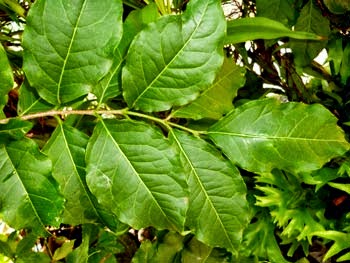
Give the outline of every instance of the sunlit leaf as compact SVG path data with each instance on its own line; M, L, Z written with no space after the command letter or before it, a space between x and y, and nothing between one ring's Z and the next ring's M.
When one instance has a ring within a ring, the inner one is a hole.
M218 119L233 109L233 100L237 95L237 91L245 84L245 69L235 64L233 60L229 58L226 58L222 67L214 83L195 100L189 104L174 111L172 115L175 117L198 119L205 118Z
M151 226L162 229L167 228L181 231L184 224L187 206L186 187L184 175L179 172L179 160L169 143L160 132L151 126L144 123L125 120L100 120L93 133L87 149L87 184L100 203L118 215L120 220L136 228Z
M122 29L122 9L121 0L102 0L98 1L92 0L77 0L73 2L69 0L37 0L31 8L26 20L27 24L23 37L24 57L24 63L23 68L31 86L37 89L40 96L50 103L56 105L69 102L87 94L108 71L112 64L111 53L120 40Z
M5 96L7 95L9 91L13 88L14 82L13 76L12 69L9 63L6 52L3 47L1 43L0 44L0 111L2 108L2 106L4 106L6 102Z
M201 91L208 87L214 81L216 72L220 69L223 59L221 42L224 36L226 23L219 0L191 0L185 12L181 15L168 15L159 19L140 32L133 41L129 50L122 76L123 87L124 91L123 95L129 107L149 112L167 110L174 106L184 105L197 97Z
M189 209L187 213L187 219L186 223L191 230L195 233L197 239L211 246L217 246L226 248L233 252L237 252L237 247L240 242L243 230L248 222L247 203L245 198L246 190L245 185L237 169L221 156L220 152L206 142L198 138L193 137L185 133L175 130L171 132L171 138L174 144L179 150L187 178L190 196Z
M47 157L40 153L36 144L27 138L22 140L13 142L5 146L0 146L0 205L3 212L3 219L11 226L16 229L29 228L34 232L44 234L46 225L58 226L59 222L59 216L63 207L63 199L59 193L51 175L51 162Z
M282 103L277 100L271 99L267 99L249 102L238 108L222 119L210 128L209 133L210 138L219 146L232 162L250 171L257 172L268 172L275 168L296 172L315 170L322 167L326 162L335 157L344 154L349 148L349 143L345 140L343 131L337 125L337 119L325 108L319 104L309 105L291 102L289 103Z

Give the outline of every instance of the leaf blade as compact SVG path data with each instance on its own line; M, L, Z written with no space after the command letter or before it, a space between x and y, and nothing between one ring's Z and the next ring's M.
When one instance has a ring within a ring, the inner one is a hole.
M222 158L220 153L213 147L204 141L176 130L171 130L171 137L174 144L178 148L183 160L184 171L187 175L187 179L190 196L190 202L189 209L187 213L187 225L192 228L198 240L213 247L217 246L225 248L232 252L237 253L237 248L242 236L243 230L248 222L248 206L245 198L246 192L245 184L240 176L239 171L226 160Z
M214 83L207 89L194 101L176 110L172 114L171 116L183 118L191 118L196 120L204 118L219 119L225 114L234 108L232 102L237 95L237 91L245 84L245 69L236 65L232 59L225 58L224 63Z
M46 225L58 226L59 222L59 216L63 208L63 199L59 193L50 175L51 169L51 163L43 154L39 152L37 145L27 138L26 140L16 141L0 148L0 175L1 179L0 190L0 201L5 221L16 229L29 228L34 232L44 234Z
M27 25L23 36L24 58L24 70L31 85L36 88L40 96L50 103L56 105L69 102L87 94L91 89L107 72L111 65L110 52L120 40L122 28L122 11L121 0L111 1L105 0L97 2L90 0L78 0L73 4L68 0L50 1L37 1L32 7L27 18Z
M151 226L162 229L166 228L181 231L185 218L186 206L185 182L182 174L178 174L178 160L168 142L159 131L144 123L131 121L100 120L90 140L87 150L87 184L100 203L113 211L121 221L136 228Z
M343 131L336 124L337 120L330 112L320 105L307 105L300 103L282 103L273 99L266 99L247 103L232 112L210 128L208 133L210 137L219 148L221 148L232 162L250 171L257 172L269 172L274 168L295 172L316 170L332 158L339 156L349 149L349 143L345 140Z
M214 81L215 75L222 63L223 59L221 45L225 30L225 21L219 1L213 0L191 1L182 16L166 16L151 24L136 37L131 45L122 74L122 81L124 90L123 95L129 107L149 112L166 110L175 105L184 105L198 96L199 91L203 90Z

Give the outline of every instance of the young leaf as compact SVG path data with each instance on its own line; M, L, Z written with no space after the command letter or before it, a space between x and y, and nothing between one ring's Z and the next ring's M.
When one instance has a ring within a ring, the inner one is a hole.
M186 185L184 175L180 174L179 160L169 143L160 132L146 123L123 120L101 120L96 127L89 142L87 150L87 184L100 203L118 215L121 221L137 229L149 226L153 226L160 229L166 228L181 231L183 228L187 206L187 199L185 191Z
M24 81L19 90L18 111L17 109L19 116L23 115L33 113L46 111L52 109L54 106L48 103L38 95L35 89L31 87L27 81Z
M40 96L50 103L56 105L67 103L87 94L108 71L112 63L110 56L121 37L122 25L122 0L103 0L99 1L91 0L78 0L73 3L69 0L37 0L31 8L27 18L27 23L23 37L24 57L24 63L23 67L30 84L37 89Z
M60 123L52 134L50 139L42 150L46 153L51 160L53 165L52 174L60 185L62 193L66 199L65 208L62 219L64 223L74 225L95 222L103 222L98 211L97 203L87 187L85 179L85 151L88 141L88 136L76 129Z
M186 223L194 232L198 240L210 246L217 246L226 248L232 252L236 252L241 239L243 230L248 222L248 215L247 211L248 207L245 197L246 193L246 187L237 169L224 159L216 149L206 142L198 138L190 136L185 133L174 130L171 133L171 139L175 145L179 150L187 178L190 196L189 209L187 213Z
M249 41L247 40L266 39L275 39L283 37L288 37L298 39L322 40L322 37L310 32L304 32L301 30L297 31L293 31L288 28L281 23L277 21L263 17L254 17L252 18L244 18L232 20L227 21L227 35L224 41L225 44L234 44Z
M225 114L232 110L233 106L232 101L237 95L237 91L245 84L245 69L235 64L233 60L229 58L225 58L224 63L214 83L195 100L189 104L177 110L171 114L175 117L186 118L191 118L197 120L203 118L220 119Z
M168 110L173 106L181 106L196 98L200 92L206 88L214 81L215 75L223 63L222 44L226 25L221 6L219 0L191 0L185 12L181 15L171 15L163 17L140 32L131 45L122 74L122 80L125 100L130 108L140 109L147 112Z
M231 112L231 113L212 126L209 130L209 136L223 151L233 163L237 164L243 168L255 172L268 172L275 168L296 172L316 170L332 158L343 155L349 148L349 143L345 140L343 131L336 125L337 119L327 109L322 106L317 104L311 105L307 105L300 103L282 103L277 100L271 99L267 99L249 102Z
M295 30L299 31L303 31L316 34L326 38L330 35L330 30L329 19L323 16L320 10L318 9L313 0L310 0L302 9L299 17L295 26ZM291 40L290 45L294 55L296 64L301 66L305 66L309 64L327 44L327 41L320 41L298 40Z
M0 146L0 204L3 211L3 218L8 224L16 229L28 228L36 233L45 234L45 225L57 226L59 223L59 216L63 207L63 199L59 193L50 175L51 171L51 162L43 154L39 152L37 144L27 138L22 140L13 142L5 146Z

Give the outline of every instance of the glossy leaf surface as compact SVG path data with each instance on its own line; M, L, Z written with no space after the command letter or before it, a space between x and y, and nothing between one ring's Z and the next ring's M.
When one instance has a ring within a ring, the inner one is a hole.
M172 106L183 105L196 98L202 90L206 88L214 81L216 72L220 69L223 59L221 46L225 31L225 21L219 0L194 0L189 2L186 11L181 15L164 16L144 29L133 41L129 50L122 76L124 97L129 107L142 110L148 112L169 110Z
M237 95L237 91L245 84L245 70L241 67L235 64L235 63L232 59L226 58L222 67L214 83L195 100L189 104L176 110L172 115L175 117L190 118L197 120L198 119L205 118L218 119L233 109L232 101Z
M0 124L0 144L12 139L22 139L25 135L28 131L29 132L32 127L33 126L31 122L18 120L16 119L11 119L5 124Z
M91 194L87 187L85 179L85 149L88 142L88 136L78 130L60 123L49 139L42 152L46 153L51 160L53 165L52 174L60 185L62 193L66 199L65 208L63 215L63 222L67 224L76 225L92 222L101 221L98 210Z
M198 239L208 245L213 246L223 247L233 252L237 252L237 247L240 242L242 232L248 222L247 203L245 198L246 190L245 185L238 170L227 161L223 159L220 153L213 147L206 142L198 138L186 134L173 129L171 133L171 138L174 144L179 150L187 179L190 196L189 209L187 213L187 220L186 224L192 229Z
M56 105L69 102L87 94L108 71L112 63L111 53L120 40L122 29L122 6L120 0L103 0L99 1L89 0L77 0L73 2L69 0L38 0L31 8L27 18L27 26L23 35L24 57L24 70L31 85L36 88L40 96L50 103Z
M273 99L265 99L247 103L240 107L211 127L209 131L209 136L223 151L233 163L237 164L243 168L255 172L268 172L275 167L293 172L316 170L332 158L344 154L349 148L349 143L345 140L343 132L336 124L337 120L331 113L322 106L317 104L311 105L307 105L300 103L282 103Z
M17 229L28 228L37 233L44 234L46 225L57 226L59 223L59 217L63 207L63 199L59 193L51 175L51 162L46 156L39 152L37 145L32 141L27 138L22 140L13 142L5 146L1 146L0 151L0 202L3 213L3 219L11 226Z
M145 123L125 120L100 120L93 133L87 149L87 184L100 203L118 215L121 221L136 228L151 226L162 229L167 228L181 231L183 227L187 205L187 199L185 191L186 185L184 175L179 172L179 160L169 143L159 131Z

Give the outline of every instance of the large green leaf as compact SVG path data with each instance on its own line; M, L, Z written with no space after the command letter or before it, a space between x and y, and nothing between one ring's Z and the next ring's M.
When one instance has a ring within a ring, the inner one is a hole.
M248 215L247 211L248 207L246 199L246 188L238 170L222 157L221 153L208 143L200 139L174 129L171 133L171 138L174 144L179 150L187 179L190 194L189 209L187 213L187 220L186 224L191 228L196 235L197 239L211 246L217 246L227 248L229 251L236 252L241 239L243 230L248 222Z
M152 3L143 8L138 10L132 11L128 16L123 25L123 36L119 44L114 53L114 57L113 64L111 68L107 74L98 84L99 85L94 86L92 91L97 97L99 105L109 99L118 96L121 92L121 75L122 67L124 64L127 51L130 44L133 39L137 33L143 29L148 23L153 22L157 19L159 14L156 4Z
M162 229L166 228L182 231L187 207L187 199L185 191L186 186L184 175L180 173L179 162L178 158L168 142L160 131L145 123L126 120L101 120L96 127L89 142L87 150L87 184L100 203L115 212L121 221L137 228L152 226Z
M316 34L325 38L326 40L330 33L330 29L329 20L325 17L324 17L319 9L315 4L313 0L310 0L302 9L299 17L295 26L295 30L299 31L303 31ZM296 64L302 66L308 65L318 54L326 45L327 41L323 40L323 41L296 40L291 40L290 47L292 48Z
M232 101L237 95L237 91L245 84L245 69L235 64L233 60L229 58L226 58L222 67L214 83L195 100L189 104L184 106L173 112L172 116L176 117L191 118L195 120L203 118L219 119L225 114L232 110L233 106Z
M337 119L327 109L322 106L317 104L311 105L307 105L300 103L282 103L274 99L267 99L249 102L236 109L209 129L209 136L223 151L233 163L237 164L247 170L255 172L269 172L274 168L278 168L294 172L316 170L332 158L344 154L349 148L349 143L345 140L343 131L336 125Z
M31 8L27 18L27 23L23 37L24 57L24 63L23 67L30 84L37 89L40 96L52 104L56 105L69 102L90 92L92 88L108 71L112 63L111 54L121 38L122 24L122 0L102 0L98 1L92 0L38 0Z
M59 216L63 207L63 199L59 193L53 180L50 174L52 166L50 160L45 156L39 152L38 147L34 142L28 139L13 142L5 146L0 146L0 202L3 218L8 224L16 229L28 228L37 233L45 233L45 225L57 226L59 223Z
M85 179L85 151L88 141L88 136L76 129L60 123L52 134L50 139L42 150L46 153L51 160L53 165L52 174L60 185L62 193L66 200L65 209L63 215L63 223L74 225L98 221L102 222L98 210L97 203L87 187Z
M222 42L225 32L225 21L219 0L191 0L188 5L186 11L181 15L174 15L164 16L144 29L134 40L131 45L122 74L122 78L125 100L130 108L140 109L147 112L168 110L173 106L183 105L196 98L202 90L206 88L214 81L216 73L220 68L223 61L222 48Z

